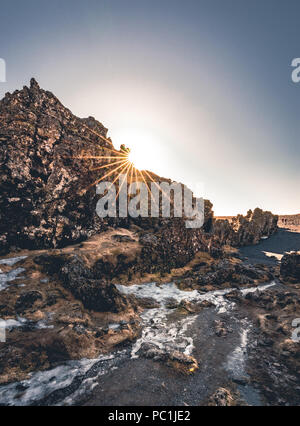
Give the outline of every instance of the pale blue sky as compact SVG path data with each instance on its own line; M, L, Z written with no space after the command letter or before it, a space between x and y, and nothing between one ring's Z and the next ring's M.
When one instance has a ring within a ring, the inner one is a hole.
M204 188L204 195L212 200L217 215L242 213L257 206L279 213L300 213L299 129L300 86L291 81L291 60L300 56L299 28L300 4L298 0L279 1L273 0L90 0L83 1L71 0L52 1L38 0L18 1L1 1L0 56L7 62L7 84L0 83L0 94L20 88L34 75L43 88L53 91L77 116L93 115L107 126L116 148L132 134L131 148L144 155L148 168L160 174L189 184L193 189Z

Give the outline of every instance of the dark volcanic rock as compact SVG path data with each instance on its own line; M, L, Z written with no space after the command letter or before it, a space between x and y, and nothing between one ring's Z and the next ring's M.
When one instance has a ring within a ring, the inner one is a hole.
M59 247L84 239L102 229L102 224L95 211L96 203L95 189L92 185L99 177L99 172L91 170L98 160L83 158L85 154L89 156L112 155L113 144L106 137L107 129L93 118L81 119L76 117L51 93L41 89L33 78L30 87L5 96L0 102L0 165L1 169L0 184L1 197L0 204L0 235L1 251L6 252L12 247L38 248Z
M231 328L227 326L225 322L219 320L215 320L214 325L215 323L215 334L219 337L226 337L228 333L232 333L232 329Z
M38 291L28 291L20 296L17 300L15 305L15 309L17 313L21 313L25 311L27 309L32 307L37 300L41 300L43 299L42 294Z
M284 255L281 262L281 266L280 273L282 278L288 280L293 279L291 280L296 280L296 282L300 282L300 254L295 253Z
M81 259L76 256L69 262L64 265L61 272L63 279L63 283L64 287L71 291L74 296L82 302L85 308L96 311L105 312L118 312L126 310L130 305L126 297L121 294L117 289L116 286L103 279L94 279L91 271L86 267Z
M81 301L86 309L101 312L119 312L124 311L130 307L133 301L130 297L127 298L118 291L115 285L111 284L105 275L102 278L99 272L89 268L80 255L42 255L34 258L34 262L39 265L45 273L56 276L62 283L64 287L72 293L75 298Z
M141 255L142 261L148 272L165 271L170 272L172 268L176 268L181 267L188 263L195 255L199 251L209 251L209 237L204 233L202 229L186 229L184 222L181 218L174 218L171 220L165 220L161 221L161 225L158 232L153 235L147 234L141 237L140 241L143 246Z
M234 406L235 404L235 400L231 392L228 390L224 388L218 388L215 393L210 397L208 405L211 406L222 406L220 407L229 406Z
M217 264L212 266L213 271L206 273L207 274L199 273L200 274L195 273L195 277L197 277L197 281L199 285L203 286L204 285L211 284L220 286L225 283L230 283L231 286L240 285L252 284L256 281L263 282L272 280L274 277L270 272L263 267L251 265L237 264L233 264L226 260L222 261Z
M58 250L56 255L54 250L50 250L53 254L49 255L45 252L37 257L35 253L29 253L27 257L21 261L25 288L18 280L8 288L1 291L0 316L3 321L15 319L19 321L18 327L7 328L6 343L0 343L0 384L23 380L28 378L28 374L37 371L42 371L56 367L58 362L85 358L96 359L100 353L112 351L119 344L125 344L137 337L140 330L137 312L132 307L132 303L127 303L114 287L100 279L96 280L89 270L88 266L79 261L82 259L67 248L63 250ZM112 323L121 324L117 330L110 330L108 325ZM104 314L87 309L83 305L96 310L107 310ZM1 265L1 267L12 271L15 266ZM80 300L74 300L74 296Z
M96 280L81 278L68 281L68 284L64 286L69 289L75 297L82 301L83 305L88 309L103 312L118 312L128 309L128 304L126 298L120 294L116 287L105 280Z
M135 240L130 237L131 236L125 235L119 235L117 234L112 237L115 241L120 242L134 242Z
M275 405L298 406L300 402L299 394L300 376L300 350L299 341L293 337L294 333L293 321L300 316L299 289L294 291L280 287L274 291L269 290L258 298L254 295L247 299L247 303L251 303L257 313L257 318L256 325L251 340L249 356L248 371L251 375L255 386L259 386L261 394L264 396L269 405Z

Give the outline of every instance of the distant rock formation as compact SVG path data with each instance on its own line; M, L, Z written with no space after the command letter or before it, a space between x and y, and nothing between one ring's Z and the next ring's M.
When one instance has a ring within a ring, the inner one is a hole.
M295 214L297 215L280 215L279 218L279 226L284 227L289 227L287 228L294 227L300 227L300 214Z
M213 227L213 233L222 245L225 244L235 247L256 244L264 237L268 237L276 232L278 228L277 224L278 222L278 216L274 215L270 212L266 212L258 208L253 211L249 210L246 216L239 215L228 220L216 220Z

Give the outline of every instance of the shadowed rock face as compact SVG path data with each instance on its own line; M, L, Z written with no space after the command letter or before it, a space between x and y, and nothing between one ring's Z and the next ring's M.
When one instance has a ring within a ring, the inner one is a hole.
M283 279L297 281L295 282L300 282L300 254L295 253L291 254L288 254L282 257L281 266L280 272Z
M48 274L57 277L58 281L62 283L63 287L70 291L75 298L81 301L85 308L93 311L104 312L121 312L130 309L131 304L117 289L116 287L107 280L103 274L95 274L95 271L87 266L82 257L77 255L42 255L35 257L34 261L36 265L40 265L43 271Z
M1 169L0 184L1 197L0 204L0 240L3 253L11 247L42 248L62 246L85 238L100 230L103 225L95 213L95 187L88 187L100 177L98 171L90 171L94 161L78 158L83 151L93 155L111 155L112 144L106 137L107 129L93 118L79 119L63 106L55 96L49 92L40 89L36 81L32 78L30 88L25 87L20 91L9 94L0 102L0 165Z
M81 300L85 308L96 311L105 312L109 311L114 312L125 311L130 305L126 298L119 292L115 286L104 279L94 279L93 274L79 258L74 258L66 263L62 269L63 286L72 292L75 298Z

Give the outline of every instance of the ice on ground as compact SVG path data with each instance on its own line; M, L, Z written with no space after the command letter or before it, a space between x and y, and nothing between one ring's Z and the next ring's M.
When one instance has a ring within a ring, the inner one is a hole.
M224 295L232 290L221 290L205 293L201 293L196 290L190 291L184 291L179 289L174 283L170 283L159 285L155 283L148 283L150 284L134 285L129 287L118 285L117 287L120 292L127 294L132 294L139 298L151 298L160 304L160 308L151 309L145 310L141 316L143 328L142 335L133 346L131 355L134 359L138 357L138 352L144 343L149 343L167 352L178 350L187 355L191 355L194 348L193 337L189 335L189 330L196 319L198 315L194 315L175 321L168 321L168 317L174 309L167 309L166 304L170 298L175 300L179 303L184 300L197 303L204 301L208 301L214 304L218 310L224 310L224 312L232 308L233 303L225 299Z
M236 379L244 379L247 375L245 368L247 356L248 336L253 326L246 320L242 320L242 329L240 335L240 342L229 356L228 356L225 369L230 372L232 377Z
M5 259L1 259L0 261L0 265L5 265L12 266L21 261L22 260L26 259L29 256L22 256L18 257Z
M276 282L274 281L271 282L271 283L263 285L261 285L257 287L254 287L242 289L241 290L242 293L244 297L245 296L248 294L253 293L257 291L262 292L272 287L276 286Z
M71 385L76 378L80 382L76 390L72 392L72 397L67 397L58 405L69 405L73 403L80 397L93 389L98 382L98 378L109 370L110 366L109 361L113 360L119 353L114 354L102 355L96 359L85 359L78 361L70 361L50 370L34 373L26 380L19 382L10 384L0 387L0 404L12 406L28 406L47 397L56 391L64 389ZM86 374L94 368L97 370L90 376Z
M25 269L23 268L17 268L6 273L2 272L0 274L0 291L4 290L8 287L8 283L17 279L22 278L17 276L25 271Z
M27 320L18 316L17 319L0 320L2 325L5 329L11 330L15 328L23 327L27 322Z
M226 300L222 297L233 289L218 290L205 293L201 293L197 290L189 291L180 290L173 282L159 285L155 283L151 283L140 285L125 286L121 285L116 285L119 291L125 294L132 294L139 298L152 298L164 308L169 299L175 299L179 304L182 300L198 303L196 302L208 301L214 304L219 309L225 305L228 307L232 303Z
M143 328L142 335L133 346L131 354L133 358L138 358L138 352L144 343L148 343L154 345L158 348L169 352L173 350L178 350L187 355L191 355L194 348L193 337L189 335L189 330L196 319L198 315L194 315L175 321L168 321L170 314L175 309L167 309L166 304L169 299L174 299L179 303L184 300L196 303L207 301L213 303L218 314L222 314L230 311L235 308L235 303L228 300L223 297L232 291L232 288L201 293L197 290L189 291L185 291L181 290L173 283L157 285L156 283L147 283L149 284L127 286L119 285L117 287L119 291L125 294L132 294L139 298L151 298L160 304L160 308L148 309L143 312L141 316ZM242 290L243 295L257 291L263 291L277 284L273 281L272 283L262 286L245 289Z

